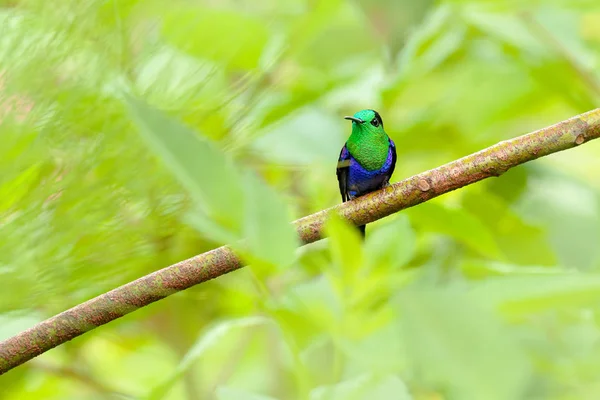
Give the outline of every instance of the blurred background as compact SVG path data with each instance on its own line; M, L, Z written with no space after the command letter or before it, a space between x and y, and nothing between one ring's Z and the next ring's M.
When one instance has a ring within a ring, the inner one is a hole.
M343 0L60 0L0 0L0 340L74 305L158 269L242 237L252 238L240 251L253 265L177 294L77 338L0 377L1 399L370 399L433 400L596 399L600 398L600 144L595 142L536 161L369 225L365 246L343 222L334 220L326 227L330 238L296 250L288 221L340 203L334 166L351 125L341 117L365 108L378 109L399 153L394 182L486 147L598 107L600 96L600 4L595 0L516 1Z

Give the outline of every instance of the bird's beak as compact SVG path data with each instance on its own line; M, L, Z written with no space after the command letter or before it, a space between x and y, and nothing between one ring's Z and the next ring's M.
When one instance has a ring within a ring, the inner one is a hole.
M351 120L354 122L356 122L360 124L362 124L364 121L361 119L350 116L345 116L344 119Z

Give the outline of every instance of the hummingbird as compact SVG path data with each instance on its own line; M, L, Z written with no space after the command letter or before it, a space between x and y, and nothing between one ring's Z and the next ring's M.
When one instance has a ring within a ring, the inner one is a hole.
M342 202L345 202L385 187L389 185L389 181L394 171L397 158L395 144L385 131L382 119L377 111L370 109L366 109L344 118L352 121L352 133L341 150L336 170ZM365 237L365 224L358 227L363 238Z

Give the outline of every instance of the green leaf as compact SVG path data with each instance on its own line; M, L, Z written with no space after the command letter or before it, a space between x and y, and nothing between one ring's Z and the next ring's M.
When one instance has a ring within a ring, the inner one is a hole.
M217 10L209 8L190 7L172 10L165 15L162 26L162 34L176 47L192 55L214 61L233 68L252 69L258 67L261 55L269 37L269 32L266 24L248 14L243 14L235 11Z
M514 276L500 277L480 282L474 287L472 292L478 302L485 302L497 308L510 317L521 317L542 312L546 310L551 310L587 307L600 301L600 275L579 273L573 272L542 276Z
M540 54L544 49L540 42L527 27L520 18L515 18L514 15L483 11L477 7L468 7L463 14L465 22L488 36L504 43L532 54Z
M220 341L224 335L228 334L231 330L238 329L245 329L250 327L272 323L270 319L262 317L249 317L240 319L223 322L211 328L211 329L199 336L195 343L188 351L181 361L177 369L179 372L184 371L196 360L202 356L205 351Z
M17 176L7 182L7 183L0 185L0 212L4 212L12 207L16 204L29 193L34 185L38 184L41 167L40 163L36 163L27 168Z
M209 62L195 58L181 52L171 46L162 46L150 55L140 64L136 75L135 86L138 90L159 104L172 109L185 109L194 103L194 114L196 119L205 124L219 114L214 111L216 103L220 101L222 97L227 95L226 86L226 75ZM218 132L206 132L213 137Z
M403 341L400 340L401 332L397 317L396 319L373 329L369 334L358 338L350 338L351 334L347 334L336 340L336 343L345 356L347 361L345 370L349 373L366 373L387 374L396 372L406 370L406 350L403 346ZM365 320L362 325L373 325L373 321ZM373 313L375 309L371 308L369 315ZM362 328L367 331L367 326Z
M492 261L472 260L467 260L460 265L460 267L463 274L471 279L480 279L497 276L514 276L549 275L562 274L567 271L565 269L555 268L550 268L546 266L519 265Z
M244 223L244 235L247 239L246 243L253 259L258 258L278 266L288 266L294 259L294 253L299 244L296 231L290 221L290 214L285 203L280 198L274 190L259 179L252 172L247 172L244 177L243 184L244 188L246 212Z
M410 37L406 44L400 53L398 62L401 73L400 76L404 79L418 75L426 74L436 68L456 52L458 51L463 44L466 33L466 27L455 20L456 18L453 13L453 8L447 4L443 4L435 8L435 9L415 31Z
M566 266L587 269L593 268L600 260L600 200L600 196L594 188L561 173L545 168L539 168L536 175L529 178L529 189L522 197L515 208L523 218L535 224L546 228L548 247L555 253L559 263ZM543 249L536 249L541 258L543 255Z
M502 179L489 179L484 181L484 184L487 190L486 191L504 200L506 203L511 204L521 196L526 189L529 175L531 169L527 164L517 168L513 168L509 170L502 175ZM472 195L473 192L467 193Z
M515 399L520 398L529 374L529 364L510 332L491 312L478 306L477 299L457 289L419 289L404 292L399 298L399 305L402 315L402 322L407 349L415 372L421 375L429 384L443 387L452 394L451 398L496 400Z
M42 321L44 319L39 316L34 314L28 314L5 312L7 313L0 314L0 341L8 338L21 332ZM0 269L0 276L2 275L2 271Z
M216 391L216 396L218 400L276 400L275 398L268 396L260 394L253 393L239 389L232 388L226 387L219 387Z
M411 400L412 397L403 381L396 376L390 375L379 377L372 375L363 375L354 379L345 381L335 385L318 387L312 390L310 394L310 400L360 400L364 399L375 400L387 400L391 399L398 400Z
M329 240L331 254L334 261L337 266L337 271L342 278L346 286L351 285L363 264L363 252L360 234L356 227L352 226L348 221L344 220L335 214L332 214L326 223L325 228L325 232Z
M153 151L158 155L166 166L189 192L207 217L217 222L231 232L237 234L241 233L241 223L243 215L243 208L238 205L243 196L239 175L231 161L212 144L178 122L156 109L133 97L127 96L126 101L132 118L137 126L142 137Z
M343 315L343 305L338 295L333 288L330 280L322 275L309 281L300 283L290 288L277 305L277 309L282 313L281 323L286 324L293 324L294 330L301 330L311 326L327 332L338 332ZM291 313L294 317L288 317L285 313ZM300 320L293 318L298 317Z
M224 337L233 331L273 323L270 319L259 317L249 317L240 319L226 321L211 327L200 335L187 352L171 375L151 390L146 397L148 400L157 400L162 398L168 394L171 389L182 377L187 370L204 355L207 351L220 343Z
M522 217L504 200L489 192L467 191L463 197L463 207L480 220L493 235L507 261L517 264L530 265L530 264L552 266L556 265L555 247L550 246L548 235L540 224L529 223Z
M493 236L488 228L477 218L467 211L462 209L452 209L434 202L428 202L406 211L411 218L412 221L429 231L446 234L480 254L490 257L500 258L502 254Z
M204 236L220 243L230 243L234 245L241 237L235 232L219 224L208 216L201 207L197 206L190 211L187 211L181 218L182 222L188 225Z
M349 128L340 117L336 118L324 110L314 107L309 107L290 116L283 121L268 127L262 135L253 143L253 147L265 157L275 162L285 164L296 164L307 165L318 163L331 162L331 158L339 154L345 134L341 128Z
M162 113L137 100L127 97L127 103L143 137L195 199L199 207L196 212L187 215L186 222L204 234L216 240L231 242L244 236L248 240L238 245L253 260L262 260L277 265L289 265L294 257L294 251L298 244L296 233L290 222L290 215L286 205L273 190L248 170L240 180L241 174L230 160L209 142Z
M371 269L379 267L396 268L403 266L411 260L414 254L416 242L415 234L410 225L409 218L402 214L370 231L367 237L365 251L365 257L368 268Z

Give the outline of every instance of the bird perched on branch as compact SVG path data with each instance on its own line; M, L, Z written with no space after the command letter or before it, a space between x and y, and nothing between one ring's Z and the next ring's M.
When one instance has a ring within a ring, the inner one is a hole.
M396 149L394 143L385 132L383 122L378 112L374 110L369 109L358 112L352 116L343 117L352 121L352 133L342 149L339 158L337 166L337 178L339 182L339 187L343 202L353 199L387 186L394 170L396 161ZM365 236L365 224L358 227L363 237Z

